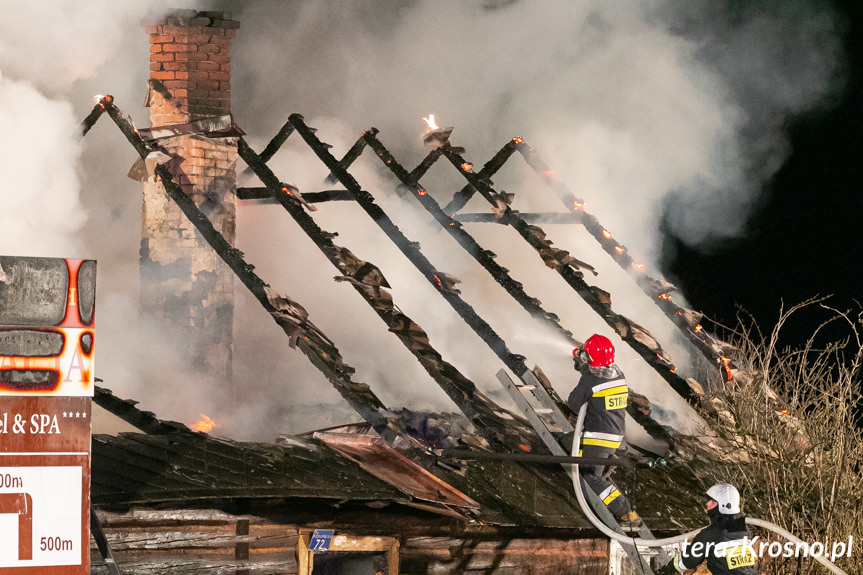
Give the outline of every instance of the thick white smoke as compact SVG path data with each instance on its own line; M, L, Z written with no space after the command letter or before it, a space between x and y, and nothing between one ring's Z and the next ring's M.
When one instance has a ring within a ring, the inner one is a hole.
M787 152L782 126L788 117L820 102L836 72L837 39L830 14L800 5L791 12L766 3L732 13L721 8L670 3L546 2L416 2L378 4L258 2L238 14L243 26L234 47L235 112L259 149L293 111L303 113L338 157L369 125L381 128L381 138L410 170L422 157L420 117L434 111L441 125L457 127L451 141L467 148L467 158L479 166L511 137L523 136L587 206L656 275L659 221L671 198L668 224L691 243L737 235L762 185ZM382 267L393 285L396 303L430 332L432 344L487 391L497 389L492 375L500 365L355 206L325 206L317 217L328 230L342 233L336 241ZM443 233L428 231L428 217L411 203L391 197L381 200L390 214L441 268L462 278L464 295L516 351L541 364L564 395L575 381L561 340L540 328ZM361 305L346 286L327 288L337 300L314 298L320 285L284 266L272 271L322 319L328 333L338 333L348 360L370 381L384 381L392 392L434 402L435 390L421 391L432 384L407 358L402 363L395 343L382 354L369 321L353 316ZM581 339L609 328L509 230L477 223L468 228L535 295ZM650 328L686 369L688 351L660 312L581 229L544 225L557 245L598 267L601 275L588 281L612 293L614 308ZM561 205L515 157L494 179L497 187L516 192L515 208L525 211L561 211ZM651 396L663 421L674 422L688 410L635 354L619 344L620 359L635 388ZM316 160L284 153L272 163L282 178L296 180L306 192L319 189L325 172ZM434 168L424 181L443 206L463 182L444 167ZM394 185L365 157L353 171L364 187L385 198ZM304 247L278 256L281 262L297 258L321 269L321 279L333 272L327 262ZM239 236L250 254L257 242L274 241L269 231L257 234L250 219ZM487 205L477 198L465 211L488 211ZM280 241L290 246L296 233L287 231Z
M434 112L442 125L457 127L452 139L478 167L512 136L523 136L587 206L654 274L658 224L666 204L668 224L689 241L701 242L738 233L759 190L787 152L782 126L788 117L821 102L835 76L838 40L831 15L813 3L761 3L732 12L718 3L489 1L319 2L190 3L172 2L92 4L58 0L29 5L0 0L0 125L17 127L1 146L0 165L7 183L0 193L0 253L91 257L99 260L99 374L118 394L143 399L157 389L165 401L146 406L165 416L192 421L206 406L206 383L199 374L187 374L165 338L137 315L137 269L140 221L140 185L124 177L136 155L106 118L79 145L71 135L92 106L92 94L107 93L142 126L148 123L142 103L148 74L148 42L141 22L168 8L192 6L232 11L241 24L232 51L234 115L259 151L293 111L303 113L338 157L369 125L381 128L381 138L409 169L422 158L420 117ZM334 269L279 207L240 205L238 243L265 280L306 306L364 380L391 406L455 408L347 284L333 283ZM534 322L443 233L432 231L422 209L391 194L393 184L371 157L364 157L352 171L441 270L461 276L464 296L529 364L540 363L564 396L574 382L565 345ZM237 414L231 434L264 437L310 425L310 418L286 420L279 414L301 414L297 404L336 403L335 391L297 351L289 350L280 331L239 286L235 344L237 384L247 386L247 414ZM322 205L315 217L325 229L341 233L335 241L382 268L393 287L396 303L429 332L433 346L485 390L498 392L493 374L501 365L358 208L346 203ZM509 229L475 223L467 229L580 338L608 328ZM571 227L543 226L558 246L600 268L600 276L588 280L612 293L615 309L648 326L684 365L685 347L676 345L663 316L585 233ZM494 180L497 187L517 192L514 208L524 211L562 210L540 181L514 157ZM301 145L290 144L272 163L279 176L309 192L321 189L326 170ZM619 345L621 363L635 386L668 411L686 410L636 355ZM443 205L462 183L445 165L433 169L424 182ZM476 198L465 211L487 211L487 204Z
M82 253L82 243L78 233L86 218L79 196L78 161L82 150L76 135L78 127L71 104L45 96L28 83L7 78L0 71L0 123L8 136L0 139L0 171L5 179L0 198L0 253L8 255L55 256Z

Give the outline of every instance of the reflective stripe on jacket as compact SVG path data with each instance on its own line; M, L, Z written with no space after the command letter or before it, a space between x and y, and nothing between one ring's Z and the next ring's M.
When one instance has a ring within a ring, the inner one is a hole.
M588 408L584 422L584 433L582 445L595 445L616 449L622 445L625 428L625 410L628 400L628 387L622 372L615 367L608 379L585 370L575 389L571 392L567 403L572 410L577 413L583 403L588 402ZM587 434L595 434L591 437Z

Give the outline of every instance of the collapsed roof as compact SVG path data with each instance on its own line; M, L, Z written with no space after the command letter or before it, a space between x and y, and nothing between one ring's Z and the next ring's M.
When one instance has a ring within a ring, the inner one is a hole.
M577 294L686 400L698 404L700 386L679 376L669 356L648 330L612 310L609 294L585 282L583 270L595 273L593 267L552 246L544 231L511 208L514 195L495 190L489 177L518 149L535 169L545 168L519 137L509 142L477 174L447 138L437 138L438 145L411 173L401 166L378 139L376 129L366 131L341 160L337 160L298 114L293 115L260 155L252 150L231 120L229 133L213 132L206 136L237 138L238 153L266 187L262 190L239 190L240 197L269 197L285 209L339 272L338 281L349 282L454 402L477 432L470 449L490 451L545 451L541 443L525 419L498 406L433 348L425 331L396 306L382 270L332 241L336 234L322 230L309 214L315 202L335 200L355 200L427 280L525 386L542 385L565 414L573 415L538 368L528 369L524 356L511 352L506 343L460 294L455 286L460 280L438 270L414 243L396 226L368 191L362 189L347 169L368 145L400 181L402 191L409 190L434 217L525 310L576 346L572 333L561 326L558 317L545 309L506 270L494 262L495 253L481 247L463 228L456 212L475 191L489 201L495 222L512 225L529 245L534 248L545 265L560 274ZM420 454L429 447L408 433L403 421L376 396L369 385L351 380L354 369L345 363L336 346L311 320L301 304L269 287L175 182L183 175L177 164L153 162L152 172L184 214L287 335L378 434L391 444L407 444ZM643 289L708 358L717 363L726 379L733 374L726 356L728 346L706 334L697 321L700 315L671 303L672 285L648 276L600 224L561 184L552 180L549 169L542 172L578 221L591 231L616 262L625 267ZM296 187L282 182L266 163L295 130L331 172L329 180L340 182L345 189L303 195ZM511 465L527 475L517 482L510 476L506 485L539 485L548 490L549 509L496 510L502 522L513 521L524 524L549 521L561 510L568 521L580 517L566 475L561 471ZM418 181L441 156L449 160L468 183L443 210ZM109 97L103 97L82 125L84 134L106 111L145 162L159 152L157 139L145 140ZM654 438L673 443L673 432L652 419L648 399L633 393L627 411ZM464 492L490 509L496 509L475 486ZM138 441L131 436L114 440L99 439L107 445ZM239 453L260 448L221 442ZM482 482L488 482L489 467L502 463L482 463ZM168 445L157 449L162 459L170 459ZM194 128L184 125L177 133L187 133ZM178 441L190 441L182 429ZM502 485L488 491L500 495ZM306 454L310 448L304 443L299 448ZM201 126L223 125L215 120ZM461 484L457 473L451 484Z

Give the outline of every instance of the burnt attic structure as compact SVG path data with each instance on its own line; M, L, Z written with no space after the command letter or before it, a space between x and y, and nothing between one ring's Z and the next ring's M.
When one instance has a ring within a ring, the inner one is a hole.
M430 127L424 138L428 153L416 167L406 166L388 150L376 128L367 129L339 158L300 114L291 114L262 151L251 148L231 113L230 47L240 24L225 13L181 11L149 27L151 46L149 90L150 128L136 128L109 95L101 98L81 126L84 135L107 114L139 157L130 175L144 184L141 259L141 305L187 339L192 363L225 384L220 392L230 394L235 289L248 290L263 310L259 321L275 321L293 346L311 362L366 423L281 439L275 444L237 442L213 437L158 418L104 389L97 390L96 402L141 431L93 438L92 500L119 564L132 565L135 573L185 572L310 573L336 556L311 553L313 529L327 528L346 533L341 552L376 555L380 572L422 573L455 572L551 573L563 565L577 573L607 573L614 556L609 541L597 535L575 499L557 436L571 430L575 418L542 370L505 341L456 287L461 281L428 257L408 229L400 229L376 197L381 191L365 189L350 170L363 154L379 159L401 201L415 204L529 316L572 348L579 345L574 326L567 326L495 259L494 246L480 244L471 232L472 224L506 225L533 253L539 268L554 281L560 281L667 383L668 391L699 407L705 399L702 384L679 373L672 357L646 328L613 310L611 294L591 284L595 268L554 244L544 224L580 225L631 279L723 381L735 377L729 346L702 329L700 313L676 305L672 285L651 275L565 185L520 136L510 139L481 166L467 160L467 151L450 142L452 130ZM263 200L286 212L335 270L335 279L366 303L459 409L461 414L417 413L384 403L375 392L375 382L359 382L336 340L321 331L303 305L259 275L235 245L237 211L245 200ZM503 408L436 349L425 330L401 310L383 269L336 242L338 230L323 230L314 215L333 201L348 202L370 219L440 296L431 305L451 308L500 361L498 379L518 410ZM685 468L640 469L630 461L621 474L649 528L662 532L677 530L698 507L698 480ZM508 162L524 162L545 184L530 193L550 193L564 208L554 213L519 212L517 195L497 188L491 178ZM302 142L329 172L321 190L300 190L268 164L289 138ZM693 441L654 419L648 397L631 392L627 412L645 434L666 447L662 453L641 452L651 458ZM464 182L446 202L438 201L421 183L434 165L446 166ZM481 214L462 212L472 198L481 198L490 208ZM255 176L257 187L237 187L238 168ZM107 572L109 561L94 559L94 568ZM542 463L529 457L553 456Z

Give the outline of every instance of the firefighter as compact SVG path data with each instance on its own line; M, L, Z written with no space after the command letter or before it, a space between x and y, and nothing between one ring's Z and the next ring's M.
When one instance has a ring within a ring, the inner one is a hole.
M582 348L576 348L573 352L576 370L582 374L578 383L571 393L567 402L570 408L577 413L586 401L588 405L581 440L582 449L578 456L597 458L611 458L624 443L625 421L625 410L628 399L628 388L622 371L614 362L614 348L610 340L604 336L595 334L586 340ZM630 507L629 502L609 477L613 467L597 465L581 465L580 470L583 478L596 493L625 530L637 530L641 525L641 519Z
M694 569L704 562L712 575L757 575L754 552L751 546L751 535L745 523L745 517L741 513L739 493L735 487L729 484L716 484L706 492L709 499L705 505L711 524L697 534L693 541L685 543L680 554L672 561L656 572L657 575L672 575L690 569Z

